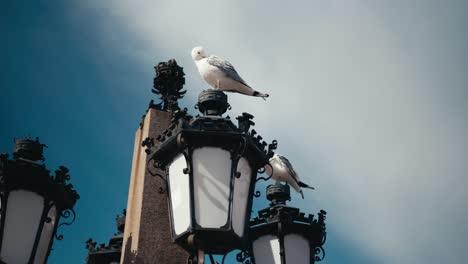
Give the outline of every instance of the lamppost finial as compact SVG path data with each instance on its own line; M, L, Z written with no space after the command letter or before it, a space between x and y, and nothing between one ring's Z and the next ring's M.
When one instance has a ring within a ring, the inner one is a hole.
M214 90L211 89L203 91L199 94L198 102L197 106L200 112L205 115L215 115L220 116L226 112L230 106L228 102L227 95L223 92L219 90Z
M175 59L172 59L167 62L160 62L154 67L156 72L156 76L154 79L152 92L160 96L162 102L156 105L155 107L163 110L174 111L179 109L177 101L185 95L186 91L182 90L185 83L185 79L184 75L183 68L178 65Z
M291 199L290 194L290 188L288 184L275 183L268 186L266 192L266 196L269 201L271 201L271 205L277 205L281 204L283 205L288 201Z
M34 140L28 137L23 138L25 139L19 139L17 138L15 139L14 158L23 158L34 161L40 161L38 160L44 161L45 159L43 156L43 148L47 146L45 145L40 143L38 136L35 140Z

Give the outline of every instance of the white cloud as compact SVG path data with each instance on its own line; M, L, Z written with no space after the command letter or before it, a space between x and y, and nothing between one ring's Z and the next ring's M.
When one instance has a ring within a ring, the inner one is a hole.
M141 67L149 71L155 62L175 57L187 74L187 87L193 103L200 90L208 87L201 80L189 55L192 47L202 44L207 51L228 58L236 67L245 80L258 90L268 92L271 96L267 102L238 95L229 96L234 113L251 112L256 116L256 130L270 139L278 138L282 153L290 157L307 182L317 187L317 192L306 192L306 198L314 201L313 207L296 199L296 203L309 210L324 208L331 212L328 220L333 231L352 239L363 251L385 263L462 263L468 255L462 246L468 233L464 225L468 220L465 210L467 198L464 188L468 166L466 160L468 154L466 104L456 96L465 95L466 79L459 69L465 65L452 54L467 55L464 46L449 46L455 42L466 41L466 37L454 31L459 17L456 6L441 8L429 5L404 6L395 4L387 7L356 1L345 5L334 1L319 1L301 5L287 6L269 1L259 2L189 1L182 3L175 1L111 1L90 1L86 3L108 20L102 27L103 39L112 34L127 34L132 38L126 43L109 43L141 61ZM432 16L438 9L443 11L440 17Z

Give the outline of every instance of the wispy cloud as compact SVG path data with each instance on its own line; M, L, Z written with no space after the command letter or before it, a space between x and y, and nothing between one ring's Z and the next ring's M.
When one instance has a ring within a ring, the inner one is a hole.
M88 1L86 7L106 18L106 22L99 26L108 45L134 57L144 69L150 71L153 63L175 57L185 69L189 94L193 103L199 91L208 87L201 80L189 55L192 47L202 44L207 51L229 59L248 83L259 90L268 92L271 96L267 102L238 95L229 96L234 115L246 111L256 114L257 130L270 139L277 138L280 144L279 151L290 158L308 183L317 187L317 192L306 192L307 203L295 199L295 203L311 211L322 207L330 211L329 223L334 232L349 238L360 248L383 263L462 263L468 256L463 247L466 243L468 216L464 209L468 200L464 187L466 183L468 144L466 137L468 128L466 99L467 80L465 76L467 32L459 27L467 22L461 11L464 4L446 3L442 6L426 3L396 3L385 6L373 2L359 1L340 3L333 1L310 1L292 6L266 1L259 2L189 1L182 3L175 1L111 1ZM119 43L112 41L117 34Z

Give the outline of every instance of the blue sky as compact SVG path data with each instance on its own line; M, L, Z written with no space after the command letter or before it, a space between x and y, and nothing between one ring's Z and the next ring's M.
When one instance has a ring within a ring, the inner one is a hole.
M317 188L315 192L305 192L305 201L294 195L293 204L312 214L324 207L329 213L326 263L463 263L467 256L466 174L468 170L467 65L468 59L467 4L463 1L306 1L289 6L277 1L246 2L196 1L183 3L174 1L58 1L7 1L0 10L1 47L0 74L0 151L12 151L14 136L39 136L49 147L46 151L46 162L50 169L63 164L70 168L73 183L81 196L76 208L78 218L74 225L63 229L64 240L55 243L49 263L83 263L86 253L84 242L90 237L105 243L115 231L114 219L126 205L134 134L150 99L154 64L174 58L185 68L188 94L180 103L193 110L197 94L207 86L200 78L190 57L190 48L202 44L207 51L229 59L248 83L272 96L266 101L231 94L231 116L247 111L255 115L256 129L268 140L279 139L279 152L291 160L305 181Z

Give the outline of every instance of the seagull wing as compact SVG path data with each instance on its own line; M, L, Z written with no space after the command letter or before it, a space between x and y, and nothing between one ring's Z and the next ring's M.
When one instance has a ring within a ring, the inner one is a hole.
M215 56L211 56L207 57L207 63L211 65L216 67L220 70L228 77L234 80L239 82L244 85L250 87L246 83L239 75L232 64L225 60L219 57Z
M296 183L299 185L300 181L299 182L298 176L292 165L288 159L283 156L278 155L278 156L281 161L286 167L289 173Z

